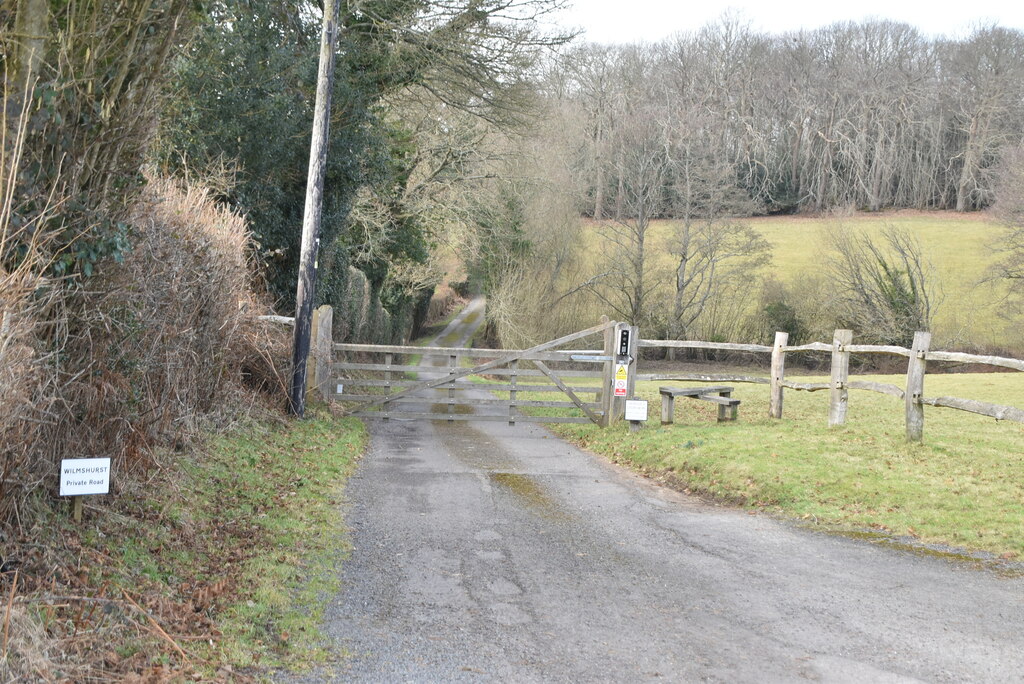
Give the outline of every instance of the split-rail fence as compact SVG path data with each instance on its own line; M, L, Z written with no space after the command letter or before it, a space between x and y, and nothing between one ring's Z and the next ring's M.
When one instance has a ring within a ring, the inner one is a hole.
M769 385L769 416L782 419L784 391L829 391L829 426L845 424L851 390L875 392L891 396L904 403L907 440L922 441L926 406L954 409L1024 424L1024 409L982 401L924 394L924 380L929 362L952 362L1024 371L1024 359L930 350L931 333L917 331L911 347L854 344L852 330L836 330L831 344L818 342L789 346L787 332L776 332L774 345L640 339L637 328L605 319L597 326L523 350L504 350L331 343L331 307L320 307L314 317L312 367L307 387L318 390L324 399L357 402L352 415L365 417L446 420L499 420L515 422L593 422L605 426L622 419L625 398L613 394L614 372L619 362L629 363L628 397L632 397L636 381L679 381L748 383ZM637 364L642 349L697 349L770 355L770 376L693 373L643 373ZM908 358L904 385L850 379L850 359L853 354L886 354ZM786 356L797 352L821 352L831 354L830 381L815 383L796 382L785 377ZM541 416L523 414L520 409L535 407L578 409L579 416ZM555 349L597 335L604 335L602 350ZM560 400L522 400L519 392L550 392L566 396ZM615 348L621 332L631 330L629 350ZM482 389L505 394L497 398L483 398L469 391ZM596 384L569 384L564 380L599 379ZM473 382L472 376L486 376L491 382L485 386ZM484 361L474 366L463 365L463 359ZM263 317L281 323L291 322L284 317ZM422 391L436 390L434 397L424 399ZM475 411L479 407L489 407L499 413ZM414 364L400 362L418 358Z

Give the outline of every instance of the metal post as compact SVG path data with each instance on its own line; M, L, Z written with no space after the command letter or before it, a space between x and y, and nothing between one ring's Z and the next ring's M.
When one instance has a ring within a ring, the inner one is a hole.
M606 361L603 365L601 392L599 396L599 404L602 412L601 427L608 427L612 422L613 392L615 364L613 360ZM615 352L615 332L618 326L607 327L604 332L604 343L603 354L610 358L614 358ZM606 316L601 316L601 324L610 322Z
M509 425L514 425L516 416L517 381L518 359L513 359L509 364L510 374L509 378L511 388L509 394L510 398L509 411Z
M454 385L455 380L453 379L449 385L448 394L448 401L447 412L449 415L448 421L450 422L454 419L451 417L454 413L455 390ZM449 375L454 375L458 364L458 358L455 354L449 356Z
M391 381L392 377L391 367L393 362L393 354L387 353L385 356L385 365L386 369L384 373L384 378L385 386L384 388L385 394L390 394L392 385ZM389 408L390 404L389 402L385 402L382 407L383 417L384 420L389 420Z

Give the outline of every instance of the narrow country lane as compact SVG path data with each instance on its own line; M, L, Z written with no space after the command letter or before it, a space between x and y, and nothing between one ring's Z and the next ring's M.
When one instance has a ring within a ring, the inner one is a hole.
M372 422L372 446L346 490L354 551L342 568L343 590L328 606L326 631L347 657L292 681L417 682L611 682L664 681L1024 682L1024 581L807 530L763 516L706 504L661 488L560 441L542 428L524 425L393 420ZM441 339L466 341L481 318L478 300L441 335Z

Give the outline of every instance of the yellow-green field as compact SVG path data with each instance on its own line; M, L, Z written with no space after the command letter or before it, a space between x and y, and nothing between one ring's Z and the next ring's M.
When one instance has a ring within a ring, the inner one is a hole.
M899 211L883 213L860 213L845 217L779 216L746 219L772 244L772 262L765 272L792 286L801 275L819 273L824 251L824 234L841 226L856 228L875 236L888 226L904 229L916 236L936 271L940 292L934 327L936 341L944 348L955 346L996 346L1019 349L1021 321L1008 321L998 316L1000 300L1006 292L1002 287L981 282L994 257L988 246L1000 236L1002 228L994 218L984 213L959 214L954 212ZM670 221L655 222L649 244L652 251L661 253L653 264L671 268L671 259L664 249L672 229ZM600 239L597 225L589 221L585 229L591 245Z

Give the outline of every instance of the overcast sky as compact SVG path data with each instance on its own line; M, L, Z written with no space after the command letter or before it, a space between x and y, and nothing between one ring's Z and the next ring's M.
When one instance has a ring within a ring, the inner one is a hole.
M951 36L967 34L971 26L979 22L995 22L1003 26L1024 29L1024 2L1020 0L970 0L958 2L939 0L860 0L841 2L822 0L792 0L788 2L708 0L575 0L574 7L559 15L561 25L585 29L583 39L600 43L656 41L677 32L694 30L718 18L728 9L736 10L754 28L773 33L802 28L814 28L844 20L859 20L870 17L887 18L906 22L931 35L945 34Z

